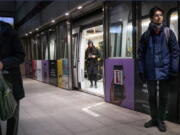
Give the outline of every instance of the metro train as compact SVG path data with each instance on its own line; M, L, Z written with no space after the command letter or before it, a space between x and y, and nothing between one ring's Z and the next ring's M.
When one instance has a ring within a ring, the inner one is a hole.
M79 10L75 8L69 11L69 16L60 16L53 22L48 22L44 25L40 26L37 31L35 28L30 34L25 34L22 39L26 53L25 70L26 68L26 76L30 78L57 86L61 88L72 90L75 89L99 96L103 97L106 101L123 107L142 112L147 113L149 112L149 108L147 96L147 86L139 81L137 70L137 54L138 42L143 32L148 28L150 20L148 15L150 9L156 6L162 8L165 12L164 16L165 22L174 32L179 42L180 37L178 28L180 25L179 17L180 13L180 3L176 1L167 2L149 1L129 1L125 2L117 1L89 1L82 4L83 9ZM87 70L85 58L85 51L88 45L87 46L88 39L94 42L95 47L99 49L101 55L98 61L98 75L97 88L89 88L90 83L87 77ZM168 113L168 120L180 123L180 88L178 83L174 82L171 87L169 105L167 113Z

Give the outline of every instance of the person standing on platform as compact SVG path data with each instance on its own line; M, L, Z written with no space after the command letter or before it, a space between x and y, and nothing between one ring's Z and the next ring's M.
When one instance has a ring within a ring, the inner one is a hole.
M2 21L0 21L0 71L4 72L5 70L6 74L4 74L4 77L9 79L8 80L12 85L13 94L17 102L17 106L13 117L7 120L7 128L6 135L17 135L18 133L19 112L19 108L20 100L21 99L25 96L24 91L21 74L20 71L20 64L24 62L25 54L25 53L19 38L17 34L11 25ZM0 126L0 135L2 135L1 128Z
M89 79L91 84L90 83L90 88L94 87L93 86L93 80L95 83L95 88L97 88L97 82L98 66L98 58L100 57L100 53L98 49L96 48L91 40L89 40L88 43L88 48L86 50L85 54L86 64L88 76Z
M155 7L150 10L149 14L150 18L151 21L147 30L145 31L141 37L139 46L138 51L138 62L139 76L142 82L147 82L150 110L151 120L145 123L144 126L147 128L155 126L159 127L158 128L161 132L165 132L166 130L166 126L164 122L166 114L166 110L168 99L168 93L170 89L170 80L177 77L178 75L179 61L180 51L178 43L175 35L174 32L163 23L164 16L164 11L157 7ZM158 103L157 98L157 85L159 85L159 104L156 103Z

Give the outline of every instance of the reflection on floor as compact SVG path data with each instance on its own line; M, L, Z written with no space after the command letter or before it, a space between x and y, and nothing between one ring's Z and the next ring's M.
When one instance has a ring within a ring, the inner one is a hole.
M84 79L84 81L82 83L82 90L86 92L94 94L99 96L104 97L104 91L103 80L102 79L97 81L97 87L96 89L94 85L91 89L90 86L90 81L88 79Z
M104 102L103 98L91 95L83 92L75 91L71 91L65 90L29 79L25 79L24 82L26 93L26 98L21 101L20 116L19 131L19 135L162 135L156 127L151 128L147 129L143 127L144 122L149 121L149 116L144 114L123 108L110 104ZM167 133L163 133L163 135L180 135L180 126L166 121L168 129ZM4 124L6 123L3 123L3 132L5 127Z

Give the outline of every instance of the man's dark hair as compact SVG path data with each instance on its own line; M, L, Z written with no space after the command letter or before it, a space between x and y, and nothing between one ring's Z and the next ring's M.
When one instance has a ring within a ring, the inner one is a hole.
M158 7L155 7L151 9L149 13L150 18L153 18L154 14L158 11L162 12L162 15L164 15L164 10L162 10L162 9Z

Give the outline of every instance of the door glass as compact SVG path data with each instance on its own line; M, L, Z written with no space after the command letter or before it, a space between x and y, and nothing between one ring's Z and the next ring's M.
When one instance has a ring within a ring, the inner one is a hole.
M177 40L178 38L178 12L177 11L173 12L170 16L170 27L173 31L175 33Z
M115 57L121 56L122 41L122 32L123 24L120 22L118 23L111 24L110 29L111 44L111 45L115 46L112 48L112 55Z
M31 36L31 40L32 50L32 59L35 60L37 59L36 50L36 43L33 36L32 38Z
M41 47L42 53L42 58L46 60L48 60L48 48L47 35L46 31L42 32L41 33L41 45L42 49Z
M49 42L50 56L50 60L55 60L56 58L56 33L55 28L50 28L49 31Z
M142 34L147 30L149 26L150 20L149 18L145 18L147 19L142 19L142 27L141 25L142 30Z
M132 6L131 2L122 2L122 3L117 5L117 4L110 7L110 27L109 31L110 35L110 57L132 57L132 10Z
M77 67L78 69L77 64L78 60L77 62L78 57L77 53L78 54L77 50L78 52L78 47L77 49L78 45L78 34L74 34L72 37L72 53L73 67L73 79L74 87L77 88L78 88L78 81L77 72L78 70Z
M73 35L72 40L72 52L73 62L73 66L76 66L77 60L77 50L78 38L78 34L74 34L76 35Z

